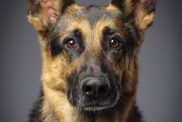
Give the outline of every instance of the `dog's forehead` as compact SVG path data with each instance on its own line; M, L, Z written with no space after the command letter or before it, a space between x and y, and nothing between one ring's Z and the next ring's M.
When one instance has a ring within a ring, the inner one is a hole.
M110 23L116 23L120 21L120 18L122 18L122 13L117 9L111 9L108 7L97 6L89 5L91 6L82 7L84 6L78 7L79 6L68 8L68 9L65 13L63 17L63 18L60 23L64 26L68 24L70 27L71 25L69 24L79 25L80 23L83 24L85 23L88 26L93 29L93 27L100 22L104 24L105 23L109 24ZM76 24L77 23L79 24Z
M109 17L110 19L113 18L114 20L114 13L112 14L109 10L108 12L105 8L101 7L94 6L90 6L88 7L87 7L83 9L83 13L86 17L87 20L91 26L93 26L102 18L108 19Z

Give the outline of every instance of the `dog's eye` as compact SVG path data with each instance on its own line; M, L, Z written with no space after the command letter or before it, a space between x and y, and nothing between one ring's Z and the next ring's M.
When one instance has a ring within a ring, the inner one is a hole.
M111 48L120 49L121 45L120 41L118 40L120 39L118 39L114 37L114 39L113 37L110 41L110 46Z
M77 44L75 40L73 39L68 39L65 44L66 48L76 48L77 46Z

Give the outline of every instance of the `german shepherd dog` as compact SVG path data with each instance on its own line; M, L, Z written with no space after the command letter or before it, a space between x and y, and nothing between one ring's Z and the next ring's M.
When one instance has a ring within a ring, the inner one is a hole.
M139 49L143 41L144 32L152 23L154 18L155 4L155 0L111 0L111 3L107 6L93 6L95 5L85 6L77 5L74 0L28 0L27 14L28 20L38 33L42 56L43 61L41 81L41 86L42 92L38 103L31 113L29 122L142 122L143 120L141 114L136 105L136 95L138 79L138 64L137 62Z

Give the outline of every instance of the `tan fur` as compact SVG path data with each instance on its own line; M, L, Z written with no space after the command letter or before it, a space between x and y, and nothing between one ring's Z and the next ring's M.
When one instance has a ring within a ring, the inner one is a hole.
M51 58L51 56L48 51L44 50L43 50L42 54L43 60L43 66L42 83L45 96L43 100L46 102L46 108L50 109L51 107L51 110L44 110L44 109L41 111L52 111L56 116L59 122L87 122L84 117L83 117L77 113L77 110L71 106L67 99L67 97L65 91L65 85L66 87L65 81L66 76L73 72L81 64L82 60L82 58L77 59L77 60L72 63L69 63L69 59L66 56L66 54L55 58ZM100 41L102 37L102 34L104 27L109 26L114 28L118 28L117 24L113 23L112 19L108 20L110 19L104 20L104 18L98 21L98 22L92 30L87 21L83 19L78 21L74 21L70 20L69 25L69 26L64 27L67 29L63 32L60 32L61 37L64 38L69 32L75 28L79 28L82 30L84 37L88 46L85 52L89 51L90 53L89 57L95 59L99 53L100 51ZM130 107L132 105L129 101L128 104L125 109L128 109L128 111L122 111L125 113L123 113L117 117L113 118L117 122L122 119L122 120L126 118ZM122 72L117 65L113 64L111 60L110 64L111 67L119 76L121 72ZM103 118L101 117L96 120L96 122L109 122L107 118ZM122 39L122 33L124 34L121 30L118 34ZM47 117L48 120L52 118L53 117ZM45 42L45 40L43 41L40 42ZM93 34L96 33L97 35Z
M121 20L116 22L113 18L110 18L103 16L92 28L86 16L79 16L75 15L75 11L81 12L82 7L77 6L76 4L72 4L65 12L65 15L62 16L58 13L63 5L63 0L38 0L43 7L40 11L36 14L29 12L28 16L28 20L32 25L38 32L39 40L41 47L42 56L43 64L42 71L41 82L43 89L44 95L42 99L43 103L40 112L42 113L41 118L42 122L92 122L81 113L79 113L77 109L72 106L68 100L66 90L66 78L71 74L75 72L80 70L79 68L84 61L84 57L88 54L90 59L97 60L97 59L101 53L101 47L100 42L103 37L103 30L107 27L111 27L116 29L118 33L116 35L125 41L124 39L125 33L123 29L125 24ZM126 82L123 83L124 88L124 93L130 93L130 95L125 102L125 105L117 112L113 111L114 115L110 118L105 117L101 116L96 117L95 122L126 122L131 109L135 103L137 86L138 73L137 56L138 50L139 49L135 50L132 58L125 57L121 62L123 69L120 68L118 64L114 63L110 58L108 62L110 67L117 76L119 76L127 70L128 71L126 75L127 77ZM49 47L47 45L48 39L42 34L50 25L54 23L58 20L60 16L62 17L58 25L64 23L65 23L58 32L60 41L69 35L75 28L80 29L83 37L83 40L87 46L83 54L78 58L71 62L68 55L63 52L63 54L52 58ZM134 18L137 28L140 32L141 36L143 36L143 32L154 19L154 14L152 13L149 14L144 11L143 6L136 6L138 7L134 9L132 0L125 0L125 4L124 8L127 15L128 15L136 9L135 14L134 12L136 18ZM103 7L104 10L109 11L118 16L123 15L118 8L110 4L108 7ZM143 0L138 1L143 2Z
M141 31L143 31L150 25L148 24L152 24L151 23L154 19L154 13L152 13L150 14L145 16L143 15L144 16L140 15L140 16L137 21L139 21L136 23L140 23L142 24L138 25Z
M132 0L125 0L124 7L126 14L128 15L132 12L133 8L133 4Z

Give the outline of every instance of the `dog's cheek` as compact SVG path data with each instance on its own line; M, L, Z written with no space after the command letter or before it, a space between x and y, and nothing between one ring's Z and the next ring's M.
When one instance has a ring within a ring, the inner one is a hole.
M44 86L48 87L48 88L53 90L58 91L65 93L66 87L66 78L69 74L71 72L72 68L67 68L71 65L70 64L66 59L64 55L60 55L56 57L52 58L49 54L48 56L49 53L45 52L47 53L43 56L43 69L41 81L42 81L43 85Z

